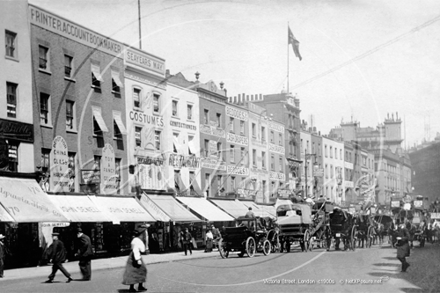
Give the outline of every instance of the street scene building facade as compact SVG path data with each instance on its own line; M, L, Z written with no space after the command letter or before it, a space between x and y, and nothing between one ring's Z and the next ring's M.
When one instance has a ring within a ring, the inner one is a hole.
M206 247L209 228L213 223L218 227L230 227L253 206L257 215L277 218L275 203L279 200L313 203L317 199L345 209L370 205L390 206L395 197L415 196L412 181L417 179L415 190L433 200L435 187L422 180L427 172L435 172L437 168L425 169L428 160L437 150L435 146L407 154L402 148L401 121L397 113L390 115L379 126L361 128L358 121L344 122L326 135L300 119L300 98L284 91L279 93L229 96L224 83L200 82L200 73L195 72L195 80L178 73L172 75L166 67L165 59L102 35L88 28L23 1L14 6L4 0L0 5L7 12L0 22L0 28L4 33L4 54L0 66L5 69L0 74L0 99L5 106L0 111L0 169L5 172L0 177L15 177L30 180L31 190L36 189L52 214L48 219L14 217L6 205L6 199L0 197L0 232L10 235L20 230L18 240L31 246L29 251L39 256L51 243L50 236L55 231L63 236L67 245L73 245L72 232L79 227L90 234L94 253L109 256L129 252L132 229L148 222L149 247L153 253L183 250L182 234L186 227L193 233L193 246ZM25 263L26 255L14 264L18 266L37 265L38 259ZM413 161L422 162L415 170Z

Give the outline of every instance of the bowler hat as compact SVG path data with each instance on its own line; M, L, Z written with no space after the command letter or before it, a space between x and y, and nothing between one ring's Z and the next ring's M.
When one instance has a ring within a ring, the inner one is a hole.
M51 236L59 236L59 233L55 232L51 234L53 235Z
M77 230L77 234L78 233L82 232L82 229L81 228L77 228L76 232Z

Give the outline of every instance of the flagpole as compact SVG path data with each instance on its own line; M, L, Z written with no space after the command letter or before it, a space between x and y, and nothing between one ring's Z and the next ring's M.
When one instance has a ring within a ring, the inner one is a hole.
M287 52L287 94L289 94L289 39L288 37ZM288 23L288 31L289 29L289 21Z
M138 0L138 23L139 29L138 27L139 33L139 49L142 49L142 42L141 25L141 13L140 0Z

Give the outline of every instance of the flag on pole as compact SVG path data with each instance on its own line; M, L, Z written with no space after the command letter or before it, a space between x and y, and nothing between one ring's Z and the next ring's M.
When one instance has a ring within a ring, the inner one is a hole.
M292 44L292 47L296 57L298 57L301 62L302 58L299 51L299 43L300 43L294 36L290 29L290 27L288 27L288 44Z

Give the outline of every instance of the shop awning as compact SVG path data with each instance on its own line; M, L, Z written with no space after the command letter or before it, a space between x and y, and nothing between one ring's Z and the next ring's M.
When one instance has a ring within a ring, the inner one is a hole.
M92 199L85 195L80 195L76 196L72 195L49 195L51 200L63 213L67 217L69 221L74 222L112 222L111 216L99 208Z
M92 106L92 109L93 115L97 122L102 132L107 132L109 131L107 127L101 114L101 109L98 107L96 107Z
M254 214L258 217L275 217L275 210L273 206L273 214L268 212L269 209L262 208L264 207L264 206L256 204L256 203L249 201L239 201L242 203L247 207L251 207Z
M103 82L103 81L100 71L100 67L98 65L92 64L91 63L91 68L92 74L93 74L95 78L101 82Z
M6 208L2 208L4 207L0 205L0 222L14 222L14 220L5 209Z
M140 200L141 205L158 221L164 222L168 222L171 221L171 218L154 203L149 197L144 194L142 194Z
M204 198L188 197L177 197L176 199L182 203L186 205L195 212L200 215L207 220L212 222L217 221L234 221L234 218L229 215Z
M192 154L196 154L196 148L194 144L194 140L192 140L188 142L188 146L189 150L191 153Z
M134 197L122 196L90 196L96 205L105 212L109 214L114 224L118 224L121 222L157 222Z
M123 88L123 84L120 79L119 74L119 72L115 71L112 70L111 73L113 81L115 82L118 87Z
M39 222L67 222L68 220L56 206L52 202L47 194L45 193L34 179L15 178L5 177L0 177L0 204L9 214L13 218L14 222L22 223Z
M276 217L276 211L274 206L270 205L257 205L261 212L262 211L263 211L261 216L264 217Z
M220 200L210 199L211 203L212 202L234 218L244 217L248 211L248 209L244 204L237 200Z
M200 222L201 220L194 215L178 202L175 198L171 196L159 195L146 195L149 199L153 201L158 207L170 217L172 221L177 222Z
M121 133L121 134L126 135L127 133L127 131L122 120L121 115L120 113L113 112L113 116L114 120L116 123Z
M173 135L173 143L175 150L176 148L177 153L181 153L182 151L177 137Z

